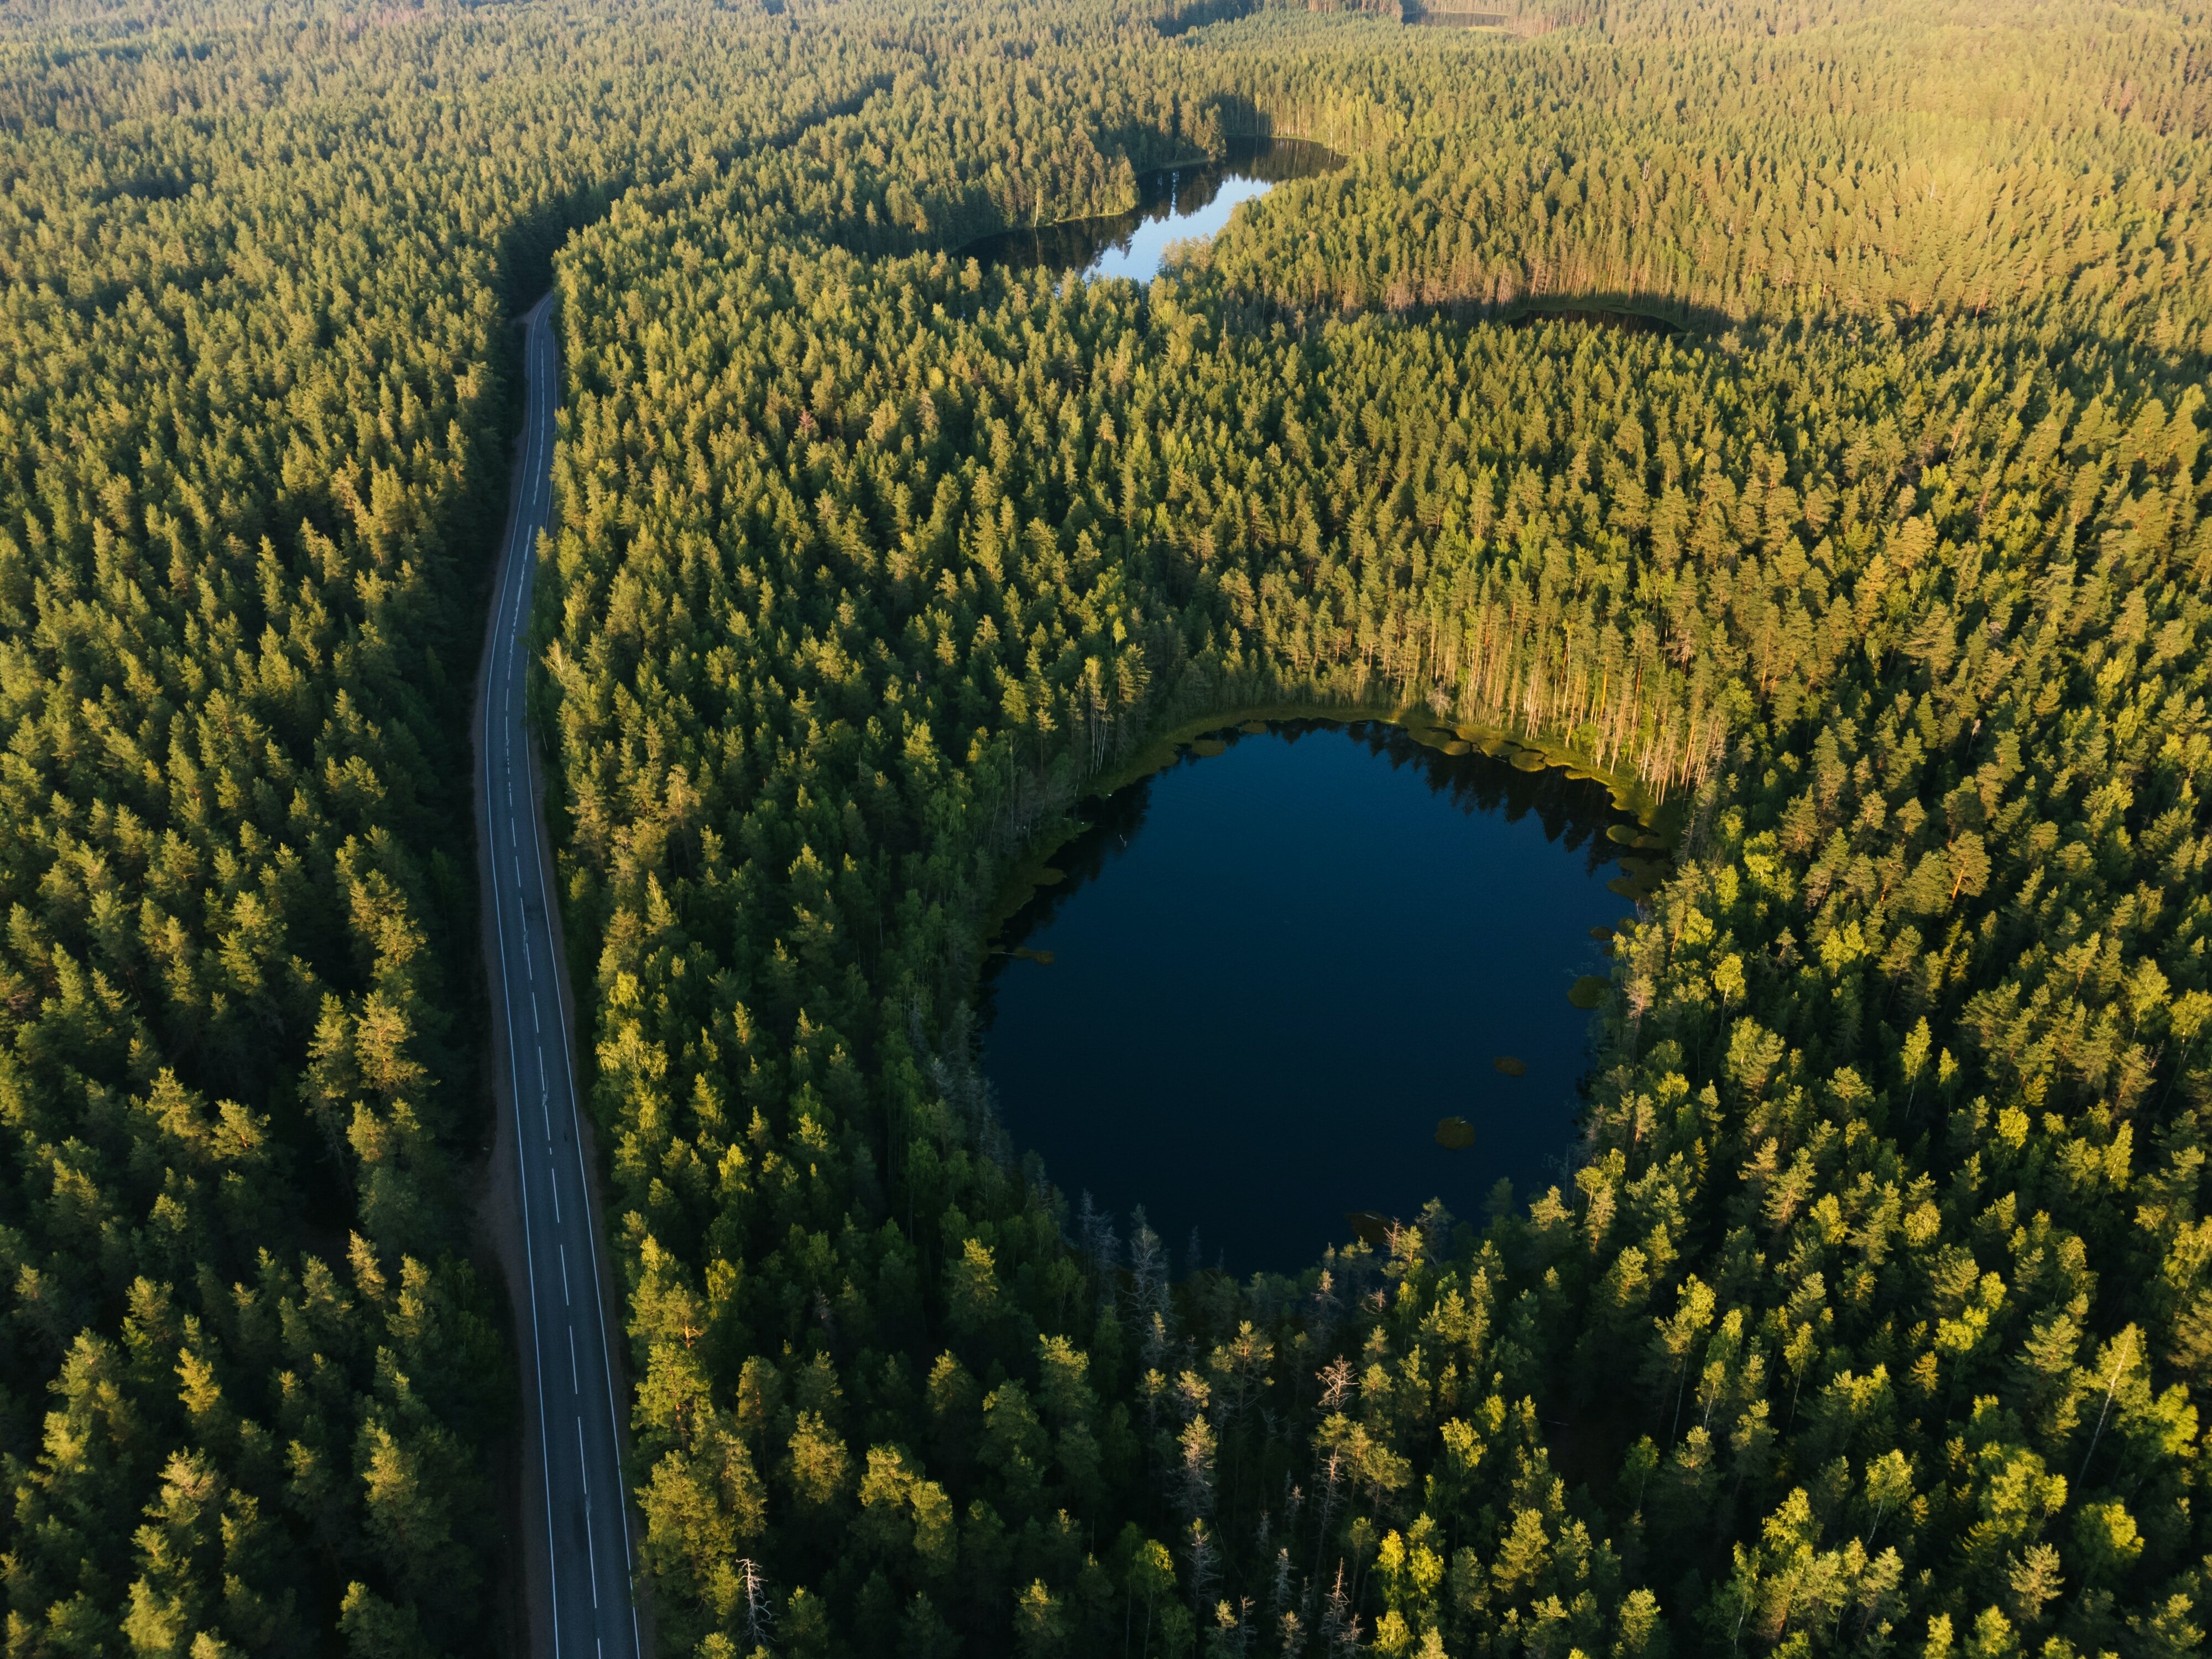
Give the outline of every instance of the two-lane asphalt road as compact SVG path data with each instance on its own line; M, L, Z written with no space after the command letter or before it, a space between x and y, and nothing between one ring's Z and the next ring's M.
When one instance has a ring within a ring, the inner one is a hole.
M643 1659L632 1585L629 1510L621 1468L620 1396L610 1346L620 1328L603 1285L585 1139L579 1120L565 977L550 909L551 872L541 818L543 797L525 724L527 619L539 532L548 525L557 397L550 295L526 317L526 415L479 684L477 812L496 1076L503 1094L498 1157L511 1159L513 1188L495 1194L515 1304L526 1425L525 1532L530 1649L556 1659Z

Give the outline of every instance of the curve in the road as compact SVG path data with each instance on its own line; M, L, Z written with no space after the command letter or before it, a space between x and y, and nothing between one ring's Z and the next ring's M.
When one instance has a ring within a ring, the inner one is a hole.
M536 1454L525 1480L542 1496L543 1534L526 1527L526 1569L532 1649L557 1659L644 1659L636 1607L617 1386L570 1045L572 1028L555 924L539 787L525 720L527 658L522 648L539 533L548 526L557 394L550 294L525 317L526 417L480 680L477 806L487 961L496 1043L506 1050L495 1076L508 1095L498 1138L514 1137L514 1202L493 1205L515 1292L518 1346L527 1350L524 1405ZM540 1510L526 1489L525 1515Z

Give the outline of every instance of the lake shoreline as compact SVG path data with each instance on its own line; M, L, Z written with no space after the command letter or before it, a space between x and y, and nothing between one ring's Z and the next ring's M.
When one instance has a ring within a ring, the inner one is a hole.
M1599 783L1610 795L1615 808L1671 845L1678 812L1670 812L1631 774L1598 770L1562 743L1474 722L1443 720L1425 704L1328 705L1285 699L1241 704L1187 719L1145 740L1129 757L1087 781L1059 821L1041 828L1004 873L982 915L980 938L986 957L997 950L1004 927L1049 882L1042 877L1060 849L1088 828L1078 811L1084 804L1102 800L1175 763L1188 745L1211 734L1250 722L1381 723L1399 728L1419 745L1450 755L1455 743L1494 757L1510 750L1541 756L1544 768Z
M1294 137L1229 140L1222 156L1200 154L1146 169L1136 176L1137 202L1119 213L1085 216L1001 229L970 238L952 251L954 258L975 259L981 264L1045 268L1094 280L1115 276L1146 283L1162 269L1166 248L1178 242L1205 240L1218 233L1237 205L1269 192L1279 184L1334 171L1346 165L1346 157L1318 142ZM1117 254L1149 266L1142 271L1107 270ZM1228 206L1216 214L1213 205L1224 191L1232 196ZM1153 228L1165 223L1168 234L1154 234Z
M1171 1245L1206 1218L1206 1265L1219 1245L1244 1267L1276 1269L1348 1237L1353 1212L1409 1218L1437 1195L1456 1212L1479 1207L1497 1180L1539 1183L1572 1146L1597 1019L1589 990L1609 991L1613 935L1629 924L1644 839L1598 780L1535 762L1529 750L1489 753L1447 728L1281 706L1187 721L1128 757L1050 837L1051 854L1032 864L978 980L977 1060L999 1103L999 1123L1072 1195L1085 1190L1116 1213L1141 1203Z

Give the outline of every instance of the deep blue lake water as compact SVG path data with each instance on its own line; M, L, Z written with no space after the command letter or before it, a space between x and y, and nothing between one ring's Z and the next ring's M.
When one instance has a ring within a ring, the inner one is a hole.
M1630 823L1600 785L1475 754L1450 758L1381 723L1294 722L1225 737L1225 753L1193 756L1084 811L1092 827L1054 858L1068 879L1038 894L1000 934L1000 945L1051 953L1051 963L998 956L986 977L983 1062L1015 1145L1036 1151L1072 1202L1086 1189L1127 1237L1128 1212L1140 1203L1183 1272L1193 1225L1204 1265L1295 1273L1352 1235L1349 1211L1412 1218L1431 1196L1480 1225L1492 1183L1508 1177L1523 1198L1559 1176L1589 1059L1589 1018L1567 1000L1574 979L1610 969L1591 930L1620 921L1634 908L1605 884L1620 873L1608 826ZM1435 1140L1438 1120L1453 1115L1474 1126L1473 1146L1448 1152ZM1498 1056L1525 1061L1525 1076L1501 1074Z

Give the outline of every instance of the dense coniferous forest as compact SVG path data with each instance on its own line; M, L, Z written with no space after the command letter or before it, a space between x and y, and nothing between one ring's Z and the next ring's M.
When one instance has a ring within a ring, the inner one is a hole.
M707 1656L1848 1654L2162 1659L2201 1647L2212 1607L2198 1394L2212 1389L2210 790L2212 18L2191 6L1563 3L1489 29L1425 30L1365 9L860 3L279 7L52 2L0 18L0 1589L14 1655L472 1652L503 1644L499 1472L517 1419L509 1324L471 1237L484 1101L464 725L513 423L513 316L551 284L562 337L562 433L535 636L566 927L629 1334L641 1583L665 1651ZM1238 1283L1066 1194L994 1123L969 1015L993 896L1037 836L1164 728L1266 702L1511 731L1637 792L1674 855L1618 951L1569 1179ZM974 237L1132 205L1142 173L1270 132L1332 146L1342 170L1283 185L1147 288L979 264ZM1643 312L1675 332L1607 331L1545 310Z
M466 1164L479 1137L474 951L464 708L480 630L477 590L503 488L505 311L544 275L556 234L611 194L758 144L860 93L878 68L830 40L800 55L751 29L724 48L714 14L241 13L223 7L11 13L0 43L0 258L7 334L0 390L0 1272L8 1297L0 1352L1 1558L9 1654L349 1652L398 1655L485 1644L493 1452L514 1418L504 1320L469 1261Z

